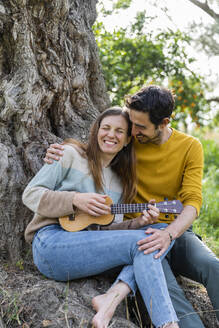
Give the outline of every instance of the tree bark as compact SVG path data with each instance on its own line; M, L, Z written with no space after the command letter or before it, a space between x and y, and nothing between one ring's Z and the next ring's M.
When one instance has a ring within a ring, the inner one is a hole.
M42 158L49 144L68 137L73 137L83 140L87 138L90 124L100 111L104 110L109 104L109 99L106 93L105 85L100 65L96 43L92 31L92 26L96 17L96 0L55 0L51 1L43 0L0 0L0 149L1 153L0 166L0 251L6 253L14 263L22 257L22 250L25 250L23 235L24 230L33 214L22 205L21 196L24 188L32 176L39 170L43 163Z

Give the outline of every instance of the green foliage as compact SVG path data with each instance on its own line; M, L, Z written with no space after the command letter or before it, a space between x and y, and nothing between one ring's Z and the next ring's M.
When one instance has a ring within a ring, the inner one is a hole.
M216 127L219 126L219 110L217 110L216 114L213 119L211 123L210 122L210 127L213 128L216 126Z
M219 201L218 203L219 195L219 188L218 190L219 182L219 167L217 170L216 166L212 165L208 170L203 181L203 192L204 200L202 208L200 217L205 219L206 222L214 227L215 227L215 232L217 237L219 238Z
M200 138L201 142L203 146L204 152L204 173L208 175L210 170L211 173L212 166L215 167L217 173L217 169L219 169L219 147L217 143L213 140L209 139ZM218 187L219 185L219 180L218 182Z
M197 234L202 237L203 242L215 253L218 258L219 256L219 240L215 232L215 228L211 226L208 225L204 220L201 222L202 217L199 217L195 222L193 225L193 231Z
M132 1L133 0L117 0L115 4L113 6L114 9L125 9L129 7Z
M105 16L111 15L111 14L116 12L121 9L125 9L129 8L132 1L133 0L119 0L112 2L112 9L110 10L111 9L106 10L104 5L104 1L99 1L98 6L99 4L100 12Z
M199 219L195 221L194 228L196 232L202 236L212 250L219 256L219 201L218 203L219 195L219 146L214 140L204 139L201 135L200 139L203 145L205 160L204 172L203 187L203 203L200 214Z
M204 91L206 88L203 78L190 70L189 65L194 59L187 55L185 48L190 42L190 38L179 31L175 31L169 30L155 35L154 32L148 29L146 34L143 32L153 19L153 17L147 17L145 12L138 12L134 22L127 29L121 28L109 33L101 22L97 22L94 27L94 31L99 49L100 57L108 91L112 100L113 105L123 104L123 99L125 94L133 93L145 84L150 84L152 83L166 85L172 89L176 95L176 109L174 119L175 127L179 121L183 122L186 129L186 117L190 116L192 120L199 126L203 124L203 115L209 110L209 106L206 101L204 95Z
M205 85L201 77L196 77L192 75L188 79L183 76L179 81L179 76L171 80L168 86L173 88L176 95L176 101L175 110L173 116L174 120L183 122L186 130L187 126L186 120L189 116L192 120L192 122L195 122L197 127L203 126L205 121L205 114L209 111L209 107L204 96L204 87Z
M191 29L191 34L197 46L201 51L205 51L208 56L210 57L214 56L218 56L219 52L219 44L217 36L219 32L219 22L217 22L210 24L206 24L206 23L202 21L202 22L198 24L193 22L190 27Z

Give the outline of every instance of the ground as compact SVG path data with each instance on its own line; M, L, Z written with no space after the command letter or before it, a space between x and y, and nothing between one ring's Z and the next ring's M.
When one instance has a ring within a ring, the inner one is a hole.
M0 302L1 306L0 319L0 328L31 328L50 327L48 328L64 327L83 328L90 327L90 321L94 314L91 304L91 299L96 295L102 293L108 289L112 281L107 277L99 276L88 279L82 279L68 283L56 282L44 278L35 268L31 260L25 262L21 261L14 266L9 265L6 259L0 255ZM219 327L214 313L205 289L202 286L187 279L179 279L187 296L193 304L194 308L200 315L206 328L217 328ZM133 308L133 301L125 302L119 307L109 327L118 328L132 328L143 327L140 323L137 312L139 311ZM127 311L127 303L129 306L129 311ZM150 328L151 324L147 326Z

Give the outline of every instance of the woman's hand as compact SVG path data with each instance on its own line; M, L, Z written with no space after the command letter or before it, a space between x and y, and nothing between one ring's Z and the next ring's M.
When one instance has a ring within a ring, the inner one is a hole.
M73 205L84 212L94 216L98 216L102 215L109 214L111 213L111 209L110 206L106 205L106 195L102 195L97 193L76 193L73 199Z
M149 210L144 210L141 216L137 218L138 222L140 225L140 227L150 224L153 224L157 222L160 213L159 209L154 206L155 200L150 200L148 206Z

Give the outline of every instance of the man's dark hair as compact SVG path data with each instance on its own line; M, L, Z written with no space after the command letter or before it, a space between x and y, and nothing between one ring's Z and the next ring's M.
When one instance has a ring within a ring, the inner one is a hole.
M133 95L125 96L125 104L127 108L149 114L150 121L157 126L162 123L163 119L166 117L170 118L171 115L174 108L174 97L173 93L169 90L159 86L153 85L149 85L151 86L144 87L139 91Z

